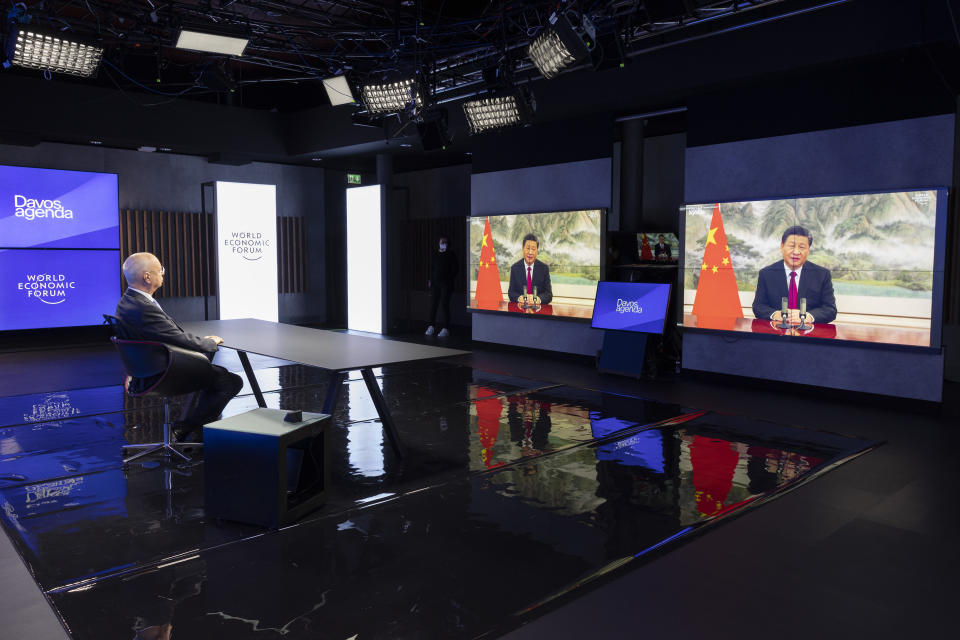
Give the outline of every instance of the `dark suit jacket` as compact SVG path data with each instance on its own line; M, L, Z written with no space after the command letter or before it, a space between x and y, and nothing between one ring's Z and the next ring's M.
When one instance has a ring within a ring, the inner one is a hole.
M810 262L806 262L803 266L798 287L798 298L807 298L807 312L812 314L815 323L829 323L835 320L837 313L836 303L830 270ZM774 312L781 310L781 299L788 296L788 287L784 269L784 264L782 260L760 270L754 301L752 306L755 317L768 320Z
M664 245L658 244L654 245L654 252L655 258L663 254L668 258L672 257L671 249L669 244L662 244Z
M535 260L532 272L532 282L543 305L549 304L552 300L552 291L548 264ZM509 301L514 302L526 292L526 263L522 258L511 267L510 282L508 292Z
M218 348L215 341L185 332L180 325L157 305L152 303L144 296L128 288L124 293L117 305L116 315L124 325L137 333L142 339L165 343L206 354L214 354Z

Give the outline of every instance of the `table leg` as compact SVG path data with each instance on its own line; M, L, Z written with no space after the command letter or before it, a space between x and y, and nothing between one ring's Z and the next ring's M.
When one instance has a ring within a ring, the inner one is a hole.
M404 454L401 441L384 398L371 368L367 367L360 370L372 399L380 417L382 425L395 452L399 458L403 458Z
M323 405L322 412L332 416L335 408L346 372L336 371L332 373Z
M246 376L255 396L259 406L264 409L267 406L255 375L253 371L246 352L238 349L238 354Z

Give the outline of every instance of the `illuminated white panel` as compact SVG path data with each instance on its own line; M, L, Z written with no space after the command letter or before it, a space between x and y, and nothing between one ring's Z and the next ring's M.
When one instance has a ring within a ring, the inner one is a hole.
M348 328L354 330L382 333L382 308L381 295L382 287L381 254L381 185L372 185L347 189L347 232Z
M276 217L276 185L216 182L217 245L219 296L219 319L254 318L278 322L278 291Z

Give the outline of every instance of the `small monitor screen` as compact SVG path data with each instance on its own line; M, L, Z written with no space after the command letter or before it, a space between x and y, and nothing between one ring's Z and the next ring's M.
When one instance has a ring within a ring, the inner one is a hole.
M120 256L117 250L58 250L0 249L0 330L9 330L96 325L103 323L102 313L112 313L116 306L120 288Z
M113 174L6 166L0 166L0 247L21 248L115 249L119 247L119 216L117 175Z
M598 282L596 297L592 319L592 328L651 333L659 334L663 333L670 295L670 285L657 283L615 282Z
M679 259L680 247L679 240L676 234L667 232L658 232L641 232L637 234L637 245L639 261L645 263L654 263L677 264Z

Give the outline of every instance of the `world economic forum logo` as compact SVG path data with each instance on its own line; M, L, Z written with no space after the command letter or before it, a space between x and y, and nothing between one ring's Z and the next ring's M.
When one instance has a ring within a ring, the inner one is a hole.
M264 238L264 234L259 232L231 232L229 238L224 239L224 246L230 249L231 253L239 255L245 259L251 261L260 260L263 256L265 249L269 247L271 242L269 238Z
M37 273L25 275L24 279L17 283L17 289L29 299L33 299L45 304L52 305L60 304L66 301L69 294L77 290L77 283L61 273Z
M14 212L15 216L30 221L37 219L74 219L74 211L70 209L65 208L61 200L57 200L36 198L32 198L19 194L14 194Z

